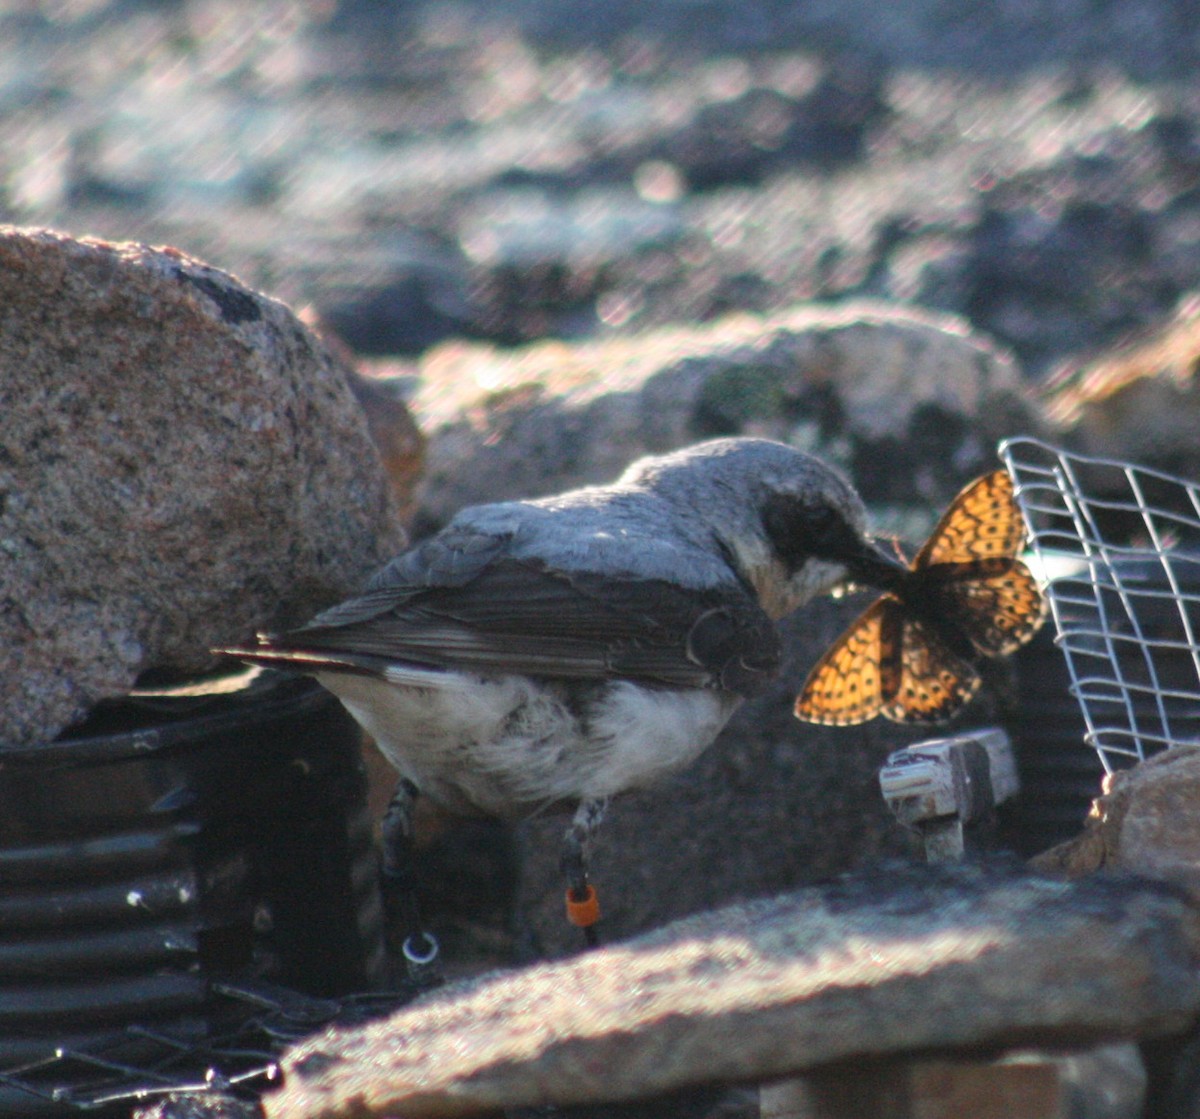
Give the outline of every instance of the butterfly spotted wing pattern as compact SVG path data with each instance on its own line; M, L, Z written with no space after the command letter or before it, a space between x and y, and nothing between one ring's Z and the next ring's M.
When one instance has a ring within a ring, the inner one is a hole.
M963 489L947 509L913 562L914 570L941 564L972 564L993 559L1010 560L1016 557L1025 542L1025 526L1014 499L1013 482L1007 471L999 470L975 480Z
M886 697L896 693L899 679L899 636L894 619L900 608L900 601L885 595L873 603L828 651L812 671L795 707L795 713L800 719L830 725L852 725L868 720L881 712Z
M963 631L979 654L992 657L1010 654L1031 638L1045 619L1045 601L1033 576L1017 556L1025 542L1025 525L1015 502L1012 478L1002 469L977 480L965 488L947 510L914 561L911 581L915 594L927 596L938 614L946 616Z
M1045 620L1046 603L1034 577L1024 563L1016 559L1009 561L981 561L975 574L945 579L937 569L929 569L931 578L939 581L937 597L943 611L952 616L979 654L993 657L1008 655L1032 638Z
M937 632L922 620L909 613L897 601L900 635L897 643L899 672L895 689L884 696L879 713L892 721L904 723L937 723L947 720L975 695L983 681L974 667L955 653Z
M952 503L913 562L900 594L882 596L854 623L814 668L796 702L795 714L803 720L829 725L852 725L880 715L902 723L939 722L949 718L975 694L982 680L963 652L993 657L1008 654L1030 639L1044 621L1045 603L1031 572L1016 556L1025 542L1025 527L1014 500L1011 477L1001 470L972 482Z
M795 705L796 716L809 722L841 726L861 723L881 714L894 721L911 723L938 722L949 717L976 693L981 680L974 668L955 654L941 637L921 620L908 613L900 600L887 594L875 601L831 648L813 670Z

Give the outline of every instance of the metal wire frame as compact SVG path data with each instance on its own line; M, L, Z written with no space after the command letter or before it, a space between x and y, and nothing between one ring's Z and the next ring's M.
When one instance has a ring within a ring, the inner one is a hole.
M1147 467L1069 453L1030 437L1004 441L999 453L1013 477L1017 499L1030 531L1030 548L1044 582L1057 637L1086 726L1085 741L1097 750L1107 773L1125 767L1165 748L1200 741L1200 493L1196 484Z
M169 1026L159 1029L134 1024L116 1033L108 1043L79 1048L57 1048L46 1055L0 1071L0 1114L29 1116L98 1111L108 1114L114 1106L133 1107L167 1094L209 1095L215 1093L252 1100L278 1080L278 1056L296 1040L330 1024L355 1025L389 1013L413 998L413 991L356 994L338 998L315 998L268 983L244 979L213 983L213 998L231 1020L227 1028L199 1037L174 1034Z

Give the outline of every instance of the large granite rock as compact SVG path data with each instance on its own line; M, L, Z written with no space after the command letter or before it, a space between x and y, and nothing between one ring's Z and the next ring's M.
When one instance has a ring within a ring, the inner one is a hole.
M122 694L150 667L197 671L210 663L209 647L245 638L254 628L295 623L350 591L403 542L379 459L342 371L288 309L181 253L5 228L0 238L0 742L32 743L53 737L101 698Z
M449 987L381 1022L313 1037L284 1058L284 1087L263 1100L268 1116L451 1116L515 1106L640 1098L691 1084L762 1080L844 1059L966 1046L1047 1045L1093 1037L1137 1037L1183 1028L1200 1008L1196 966L1198 915L1178 896L1161 888L1105 877L1064 884L1006 869L957 865L935 868L894 866L808 890L702 915L630 942L571 959Z
M459 343L440 346L419 362L412 406L429 437L422 517L438 524L463 505L544 494L572 486L609 481L639 454L663 452L704 438L741 434L774 437L814 451L848 469L868 503L943 505L971 478L996 466L995 444L1006 435L1036 433L1044 427L1011 358L954 318L896 305L853 303L831 307L803 306L765 318L750 315L572 346L549 342L510 352Z
M1141 1119L1162 1113L1145 1109L1147 1076L1138 1046L1132 1041L1052 1050L1007 1050L995 1057L985 1053L885 1059L840 1066L763 1086L760 1110L752 1119L987 1119ZM160 1119L198 1119L202 1117L179 1115Z

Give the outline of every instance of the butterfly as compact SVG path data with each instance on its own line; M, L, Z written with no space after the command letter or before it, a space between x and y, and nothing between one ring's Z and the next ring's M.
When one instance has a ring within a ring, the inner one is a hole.
M1046 617L1046 602L1030 570L1017 556L1025 542L1025 528L1007 471L999 470L973 481L955 498L894 589L875 600L814 667L795 703L796 717L824 725L853 725L880 715L899 723L932 723L947 720L975 695L980 686L979 660L1010 654L1033 637Z

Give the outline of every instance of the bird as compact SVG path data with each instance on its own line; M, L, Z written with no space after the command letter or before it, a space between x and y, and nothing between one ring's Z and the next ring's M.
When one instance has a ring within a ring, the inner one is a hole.
M613 484L587 486L551 496L471 506L375 572L361 592L322 612L300 628L218 650L247 662L311 674L342 702L400 774L396 793L385 817L385 847L410 837L412 806L421 795L452 812L518 821L558 802L576 806L561 848L570 919L590 931L598 915L587 867L591 842L611 798L683 768L707 748L740 704L767 688L782 668L778 620L842 583L891 587L907 567L867 534L865 505L845 474L814 455L769 439L731 436L636 460Z

